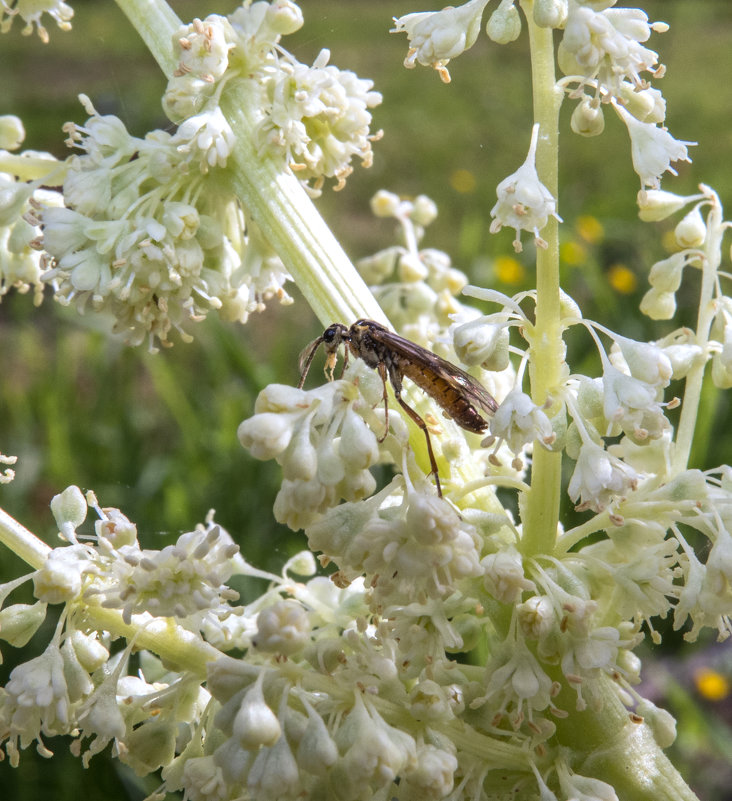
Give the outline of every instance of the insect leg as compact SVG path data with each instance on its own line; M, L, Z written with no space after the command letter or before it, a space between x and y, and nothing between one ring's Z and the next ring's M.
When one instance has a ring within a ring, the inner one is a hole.
M442 497L441 485L440 483L437 464L435 458L427 425L422 417L401 398L400 389L394 386L395 396L400 405L419 428L424 432L426 439L428 452L432 474L434 475L438 496Z
M383 392L383 398L385 414L385 430L383 435L377 439L379 443L383 442L388 434L389 430L389 417L388 396L386 384L387 372L385 362L379 362L377 369L382 380ZM399 394L395 392L397 399Z

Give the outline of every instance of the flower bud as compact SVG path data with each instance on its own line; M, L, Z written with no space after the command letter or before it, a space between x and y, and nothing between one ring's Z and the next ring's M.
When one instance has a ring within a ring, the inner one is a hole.
M661 92L657 89L650 87L646 89L639 90L635 87L623 84L623 89L620 94L629 112L640 121L648 123L661 123L665 120L666 108L666 103Z
M398 264L398 274L401 281L407 283L411 283L424 280L428 276L428 271L426 266L416 253L405 252L399 259Z
M304 550L289 559L285 564L283 569L283 573L293 573L300 576L313 576L317 571L318 567L315 560L315 557L312 552L308 550Z
M438 214L437 204L432 199L425 195L421 194L416 197L413 202L413 208L410 216L415 224L425 227L435 220Z
M306 420L297 426L290 442L280 460L283 468L283 475L286 479L308 481L314 478L318 467L318 460L316 450L311 441L311 427ZM250 449L254 456L254 450Z
M58 526L61 538L71 542L76 542L75 529L83 523L86 517L87 509L87 504L81 491L77 486L70 486L61 493L53 497L50 504L50 508Z
M599 101L591 97L585 96L576 107L572 114L570 124L573 131L578 134L587 137L595 136L601 134L604 129L604 115Z
M298 763L310 773L320 776L325 775L338 759L338 749L323 720L303 698L308 714L308 721L299 743L296 756Z
M669 320L675 315L676 307L675 292L660 291L652 287L643 297L640 304L640 311L649 317L654 320Z
M372 213L377 217L392 217L396 214L401 202L399 196L394 193L384 190L380 190L371 198L370 205Z
M175 747L178 730L178 722L172 717L164 715L156 717L151 717L132 730L125 739L125 749L120 754L121 761L133 768L138 775L145 775L163 766L167 766L172 762L175 755Z
M639 342L623 337L617 336L615 342L621 351L632 376L653 385L660 385L665 386L669 383L673 371L669 357L662 348L651 343Z
M250 451L254 458L262 460L268 460L279 456L288 446L293 436L293 420L291 414L278 414L270 412L256 414L241 423L237 430L237 436L242 446Z
M656 262L652 267L649 274L649 282L652 287L660 292L670 292L674 293L678 290L681 283L684 267L686 263L686 257L684 253L678 252L667 258Z
M45 619L46 615L46 604L38 602L32 605L26 604L14 604L0 610L0 639L4 640L14 647L19 648L23 647L28 643Z
M363 418L352 409L348 409L341 431L341 440L339 449L341 457L347 466L358 470L368 468L377 461L379 450L376 436L367 425Z
M244 748L251 749L256 749L262 746L273 746L280 737L282 732L280 722L275 714L266 703L262 692L263 673L261 673L252 687L246 691L233 721L233 734Z
M109 660L110 654L107 648L97 639L95 634L88 635L79 630L74 630L71 636L71 642L79 662L85 670L91 673L98 669Z
M664 709L658 707L650 701L646 699L642 699L636 708L636 712L643 717L645 723L649 725L658 746L663 749L667 748L673 744L676 739L676 722L672 715Z
M274 32L281 35L288 35L294 33L302 27L304 21L302 12L298 5L290 0L276 0L271 3L267 9L266 17L267 23Z
M260 650L289 656L301 650L309 639L310 625L307 613L297 601L287 599L278 601L272 605L260 611L257 617L257 631L252 643Z
M703 357L703 352L701 347L697 345L689 343L690 344L675 344L665 347L664 351L671 362L674 379L681 379L685 377L693 366L697 364L699 359Z
M497 371L503 370L508 366L509 358L508 348L509 342L509 334L508 329L503 323L487 323L484 318L480 318L457 326L453 332L453 344L457 355L461 362L467 365L472 366L480 364L486 369Z
M679 210L691 200L691 198L677 195L673 193L658 189L643 189L638 192L637 199L639 210L639 218L644 221L659 221L664 219Z
M370 285L377 285L383 283L384 280L392 275L401 249L397 247L390 247L359 260L356 265L359 272L366 283Z
M704 244L706 237L706 226L698 206L688 212L675 228L674 233L676 241L681 248L697 248Z
M533 10L533 17L535 22L539 27L550 28L559 28L563 26L567 18L568 10L568 4L567 0L535 0Z
M21 120L16 115L2 115L0 118L0 149L11 151L19 148L25 138L25 130Z
M493 41L499 44L507 44L517 39L521 31L521 20L520 15L514 4L514 0L503 0L494 12L490 16L486 26L486 34Z

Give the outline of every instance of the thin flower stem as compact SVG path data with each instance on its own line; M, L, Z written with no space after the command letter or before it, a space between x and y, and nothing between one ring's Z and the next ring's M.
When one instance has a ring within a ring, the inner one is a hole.
M704 254L698 316L696 330L696 343L705 355L708 351L710 332L716 308L714 301L714 295L718 271L721 261L722 238L724 233L722 207L718 197L714 192L707 222L707 236L704 246ZM673 459L672 474L676 475L687 468L693 442L706 365L706 359L700 359L692 368L687 375L675 449Z
M547 244L546 248L537 247L537 288L536 321L531 334L530 376L532 400L542 406L560 383L563 355L560 316L558 227L555 219L551 217L541 233ZM535 122L540 126L536 163L539 178L556 199L558 188L558 118L561 96L556 87L554 68L554 50L552 30L538 27L533 21L531 0L525 0L521 5L526 15L531 50ZM522 549L525 555L551 552L556 538L561 484L561 454L548 451L536 444L533 453L531 486L523 519Z

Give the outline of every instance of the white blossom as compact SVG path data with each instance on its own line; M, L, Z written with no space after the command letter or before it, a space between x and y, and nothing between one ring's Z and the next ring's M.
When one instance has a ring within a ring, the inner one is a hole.
M58 646L52 642L41 655L13 668L0 699L0 720L3 724L5 738L9 732L14 741L19 739L21 748L25 748L42 734L46 736L69 733L71 726L71 706L65 677L63 660Z
M110 581L96 585L87 592L102 595L104 607L121 609L126 623L135 614L147 611L155 615L182 618L199 616L209 610L215 610L225 601L239 596L225 584L234 571L233 557L238 553L238 548L227 534L213 523L207 530L199 529L182 534L174 545L167 546L160 551L142 550L136 547L123 546L111 556L113 560Z
M486 28L486 34L493 41L499 44L506 44L516 40L520 34L521 30L521 17L515 5L514 0L501 0L498 6L490 15Z
M588 441L581 446L576 465L567 490L570 498L575 502L579 499L578 509L599 512L614 500L625 497L637 486L639 477L636 471L619 459L612 456L600 446Z
M613 102L614 108L627 127L630 137L632 158L634 169L640 178L642 187L648 186L652 189L658 189L661 177L666 170L676 176L676 171L669 165L676 161L691 161L686 148L697 143L677 140L664 128L651 123L639 121L618 104Z
M219 107L211 111L205 111L198 115L188 118L181 124L173 137L172 142L180 152L187 153L194 149L200 151L200 159L201 169L212 167L225 167L235 141L234 133Z
M622 429L636 440L655 439L660 438L670 425L663 412L663 406L658 397L658 388L652 384L630 376L608 364L603 374L604 414L608 421L614 424L619 424Z
M265 88L270 106L257 131L262 148L280 153L301 181L312 181L314 190L319 190L324 178L337 178L339 190L353 169L350 162L355 155L367 166L372 162L371 142L369 127L372 119L369 109L381 103L381 95L373 90L371 81L358 78L353 72L340 70L329 63L330 52L323 49L311 66L295 62L282 61L278 71L267 81Z
M556 202L550 192L540 181L536 169L535 162L539 131L538 123L532 130L531 142L526 161L516 172L501 181L497 188L498 203L490 211L493 220L490 227L491 233L497 233L504 225L515 229L516 237L513 244L516 252L521 252L520 231L525 230L533 233L537 246L545 248L546 244L539 234L545 226L550 215L561 221L556 212Z
M437 12L416 12L394 19L395 26L391 32L406 32L409 40L409 51L404 63L405 68L413 68L416 62L437 69L444 83L450 82L450 77L446 67L450 60L460 55L473 45L480 30L482 14L488 0L471 0L458 7L448 6Z
M556 764L560 786L565 798L580 801L619 801L614 788L610 785L598 779L571 772L563 760L559 760Z
M676 226L674 230L674 234L677 244L682 248L699 248L704 244L707 234L707 228L698 206L695 206L692 210L688 212Z
M666 218L680 209L694 198L690 196L686 197L677 195L673 193L658 189L640 189L637 198L640 219L646 221L658 221Z
M44 602L53 604L66 602L78 596L81 591L83 574L91 567L87 550L82 545L54 548L49 554L44 564L34 575L33 580L35 597Z
M607 7L596 10L588 3L569 0L567 17L558 53L560 67L566 75L578 74L587 79L596 79L604 89L612 94L618 94L622 80L627 79L637 90L647 87L641 73L657 70L658 57L656 53L642 45L650 36L652 30L662 32L668 27L661 23L649 23L647 15L641 9L629 8L612 9Z
M551 424L545 412L533 402L529 396L519 390L513 390L503 399L491 421L491 435L505 441L514 454L518 454L528 445L536 440L546 447L551 446L556 437Z

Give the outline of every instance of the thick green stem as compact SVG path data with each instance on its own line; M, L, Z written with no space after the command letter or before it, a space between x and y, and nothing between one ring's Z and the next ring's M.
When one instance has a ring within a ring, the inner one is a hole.
M651 726L630 717L628 711L618 698L617 687L609 676L601 675L582 690L588 707L582 712L575 711L565 719L557 719L557 738L560 743L570 749L573 755L573 769L579 774L598 778L612 785L618 798L624 801L698 801L696 796L656 743ZM574 690L566 687L556 700L558 706L569 710L574 702Z
M237 135L237 144L234 154L237 167L234 178L234 189L273 248L284 262L304 296L323 324L339 321L349 324L361 316L387 323L384 314L365 283L320 215L298 180L283 170L280 162L258 154L253 134L255 109L250 96L248 82L231 81L221 99L222 109Z
M231 80L222 92L221 107L236 136L237 142L233 155L235 163L233 188L272 247L280 257L322 324L338 321L349 323L362 316L386 323L386 318L362 279L297 179L283 170L281 161L258 151L254 135L256 105L247 80ZM172 45L173 37L182 23L167 5L159 0L118 0L118 4L138 31L167 77L171 76L176 66Z
M532 399L540 405L549 400L561 381L564 351L560 321L558 224L552 217L541 233L546 243L546 248L537 247L537 293L535 325L531 334L530 374ZM535 122L540 125L536 164L539 178L556 199L558 190L558 119L561 97L555 82L553 30L537 27L533 21L531 0L527 0L521 4L526 14L530 38ZM547 451L538 443L534 443L532 464L531 488L522 517L522 547L524 554L551 553L556 538L561 487L561 454Z

